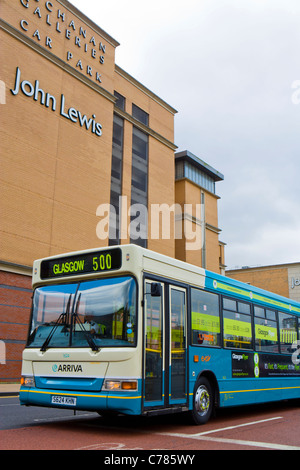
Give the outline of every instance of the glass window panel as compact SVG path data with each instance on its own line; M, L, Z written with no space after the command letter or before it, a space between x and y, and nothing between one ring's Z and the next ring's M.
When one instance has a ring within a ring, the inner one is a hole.
M117 99L115 106L124 111L125 111L125 97L118 93L115 90L114 95Z
M139 121L147 126L149 125L149 117L148 113L147 113L140 108L134 104L132 106L132 116Z
M277 321L276 316L276 312L271 310L266 310L266 318L270 320Z
M148 157L148 136L137 129L133 127L133 139L132 146L133 156L139 157L147 161Z
M221 331L220 330L219 305L219 299L218 295L198 290L199 289L192 289L191 294L192 316L192 344L207 346L221 346L220 335Z
M146 356L145 365L145 401L161 400L163 396L163 360L164 356L163 345L163 296L157 297L151 297L151 283L146 281L146 294L145 298L146 308L146 348L145 352Z
M277 322L271 320L255 317L255 346L257 351L262 351L266 352L275 353L279 352Z
M279 317L280 339L280 348L282 353L292 353L293 351L291 348L292 343L297 340L297 318L291 315L279 312Z
M136 168L132 168L132 185L136 188L144 192L144 194L147 190L147 173L135 167Z
M238 302L238 311L241 313L250 314L250 304L249 304L242 302Z
M131 198L131 206L133 213L131 215L131 222L130 226L131 230L130 237L130 242L143 247L147 247L148 221L147 217L148 203L148 135L133 126L133 139L132 162L132 175ZM142 210L140 210L138 206L133 206L137 204L142 205Z
M264 318L265 316L265 312L264 308L256 306L254 306L254 315L257 317Z
M86 330L92 334L97 346L101 347L114 346L126 346L135 344L136 324L136 285L134 279L130 277L119 277L121 278L105 279L94 281L88 281L80 284L78 295L81 294L78 310L78 315ZM80 347L84 346L84 340L81 329L78 325L73 334L72 347Z
M215 181L208 175L200 170L190 163L188 162L184 162L184 176L205 189L206 189L211 192L215 193Z
M223 299L223 308L227 310L231 310L236 311L236 301L230 299L224 298Z
M114 116L113 131L113 143L115 147L122 149L123 145L123 120L117 116Z
M120 215L119 198L122 193L122 178L123 156L123 146L124 120L117 116L114 116L113 131L113 143L112 158L111 181L110 204L114 207L114 211L111 211L110 215L109 230L109 245L111 246L119 243L119 221Z
M252 335L251 316L242 314L236 312L232 312L224 310L223 313L224 347L229 348L252 349Z
M49 339L48 347L68 347L70 339L70 319L74 297L76 292L77 284L70 284L72 285L50 286L43 287L35 289L33 300L33 310L28 341L27 346L32 347L41 348L47 339ZM64 318L61 314L65 314Z
M186 371L186 310L185 291L180 291L175 288L170 288L170 325L171 333L170 337L171 345L171 399L184 399L186 396L186 379L185 381Z
M180 179L184 177L184 163L182 162L176 162L175 165L175 180Z
M47 338L51 338L47 347L74 347L85 348L90 347L87 340L88 336L92 337L95 343L99 348L110 347L118 347L134 346L136 341L136 283L132 277L123 277L84 282L77 284L48 286L36 289L34 296L31 329L27 346L32 347L42 347ZM73 315L76 311L78 316Z

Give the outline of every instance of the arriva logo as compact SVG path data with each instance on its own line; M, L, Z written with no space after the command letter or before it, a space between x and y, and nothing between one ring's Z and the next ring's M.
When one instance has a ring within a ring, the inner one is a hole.
M79 372L83 372L83 370L81 365L67 364L59 364L61 365L54 364L52 367L52 371L56 373L57 372L73 372L77 373Z

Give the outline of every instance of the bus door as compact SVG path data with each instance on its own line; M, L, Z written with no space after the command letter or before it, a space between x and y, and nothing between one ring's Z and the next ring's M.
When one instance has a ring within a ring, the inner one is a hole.
M149 407L164 406L165 361L165 349L164 345L165 341L164 328L164 285L153 281L147 280L145 284L145 351L144 378L144 405ZM153 289L157 289L157 295L153 295Z
M187 402L187 379L186 375L187 365L186 328L186 316L187 312L186 297L186 289L173 286L169 286L169 369L169 405L179 404L183 404Z
M186 350L186 289L154 281L146 280L145 285L145 351L144 374L144 408L165 407L187 403Z

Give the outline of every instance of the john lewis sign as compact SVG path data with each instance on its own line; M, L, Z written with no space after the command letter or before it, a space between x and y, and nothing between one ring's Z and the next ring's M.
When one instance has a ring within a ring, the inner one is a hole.
M10 92L16 97L20 92L27 97L31 98L35 101L55 112L57 111L59 102L59 111L61 116L66 119L75 124L77 124L81 127L89 131L98 137L102 137L102 125L96 121L96 115L94 114L90 117L73 107L68 107L66 97L62 93L59 100L54 96L40 87L39 79L32 83L27 80L22 80L22 74L20 68L17 66L14 87Z

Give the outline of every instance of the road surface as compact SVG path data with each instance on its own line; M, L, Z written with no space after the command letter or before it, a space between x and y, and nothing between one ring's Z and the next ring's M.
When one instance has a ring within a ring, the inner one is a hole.
M17 397L0 397L0 450L96 450L111 451L116 457L116 451L131 451L146 450L153 458L153 463L165 463L154 460L165 451L177 458L181 455L181 451L192 460L180 463L191 464L196 462L197 451L210 450L300 450L300 400L263 405L219 410L216 417L204 426L191 425L186 415L173 415L151 418L119 416L105 420L96 413L79 412L76 416L71 410L21 407Z

